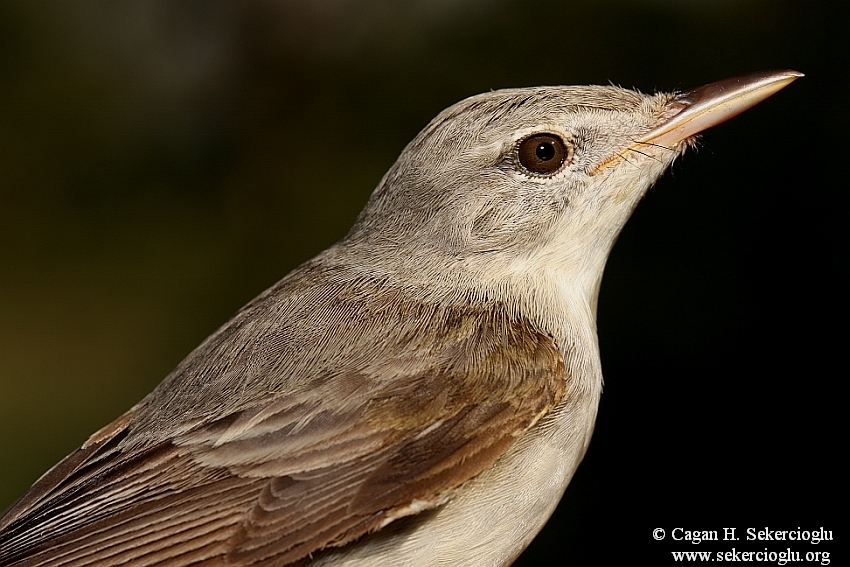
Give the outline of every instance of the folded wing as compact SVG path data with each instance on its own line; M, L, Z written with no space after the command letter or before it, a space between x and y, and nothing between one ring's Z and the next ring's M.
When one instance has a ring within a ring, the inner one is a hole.
M82 566L87 565L288 565L325 548L345 545L400 518L443 504L459 486L494 463L518 437L561 401L567 380L562 355L550 336L498 304L441 301L438 305L391 284L307 265L258 298L191 354L147 399L102 430L48 473L0 519L0 565Z

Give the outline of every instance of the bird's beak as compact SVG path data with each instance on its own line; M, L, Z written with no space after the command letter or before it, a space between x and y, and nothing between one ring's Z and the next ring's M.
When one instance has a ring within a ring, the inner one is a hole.
M722 80L679 94L668 106L670 116L666 121L637 140L637 142L669 147L689 138L702 131L727 120L748 109L783 88L804 74L791 70L782 70L753 73L745 76Z

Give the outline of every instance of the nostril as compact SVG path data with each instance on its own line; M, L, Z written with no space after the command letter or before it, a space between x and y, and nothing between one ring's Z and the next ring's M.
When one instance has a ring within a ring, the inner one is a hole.
M691 103L685 99L675 99L666 105L664 110L662 113L662 119L664 123L669 120L690 106L691 106Z

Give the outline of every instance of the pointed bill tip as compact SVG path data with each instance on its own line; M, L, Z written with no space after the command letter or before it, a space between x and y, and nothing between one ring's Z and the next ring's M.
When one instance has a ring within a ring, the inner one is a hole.
M804 75L794 70L781 70L752 73L748 75L717 81L677 95L669 105L672 116L666 121L643 136L638 142L650 142L657 145L670 146L691 137L704 130L731 118L755 105Z

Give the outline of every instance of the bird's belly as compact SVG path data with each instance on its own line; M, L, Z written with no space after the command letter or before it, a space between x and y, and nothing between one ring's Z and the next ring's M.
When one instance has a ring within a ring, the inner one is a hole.
M584 454L594 423L598 401L598 395L589 395L594 399L573 400L548 420L543 421L516 442L514 446L490 468L460 487L449 502L439 508L393 522L378 532L340 549L323 553L316 557L315 566L365 567L378 564L410 567L427 566L508 566L525 548L544 525L554 510Z

